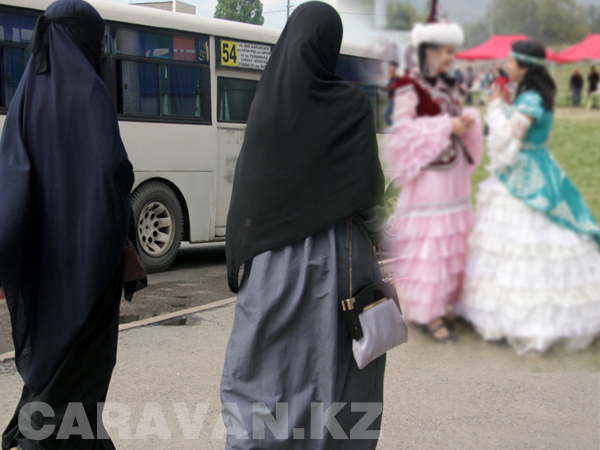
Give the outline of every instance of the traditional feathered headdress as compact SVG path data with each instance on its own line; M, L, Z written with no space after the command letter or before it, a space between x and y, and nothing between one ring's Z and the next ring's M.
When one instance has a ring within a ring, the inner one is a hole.
M433 0L430 15L425 24L419 23L415 24L412 31L412 43L417 47L424 43L443 45L453 45L460 46L464 41L464 33L462 27L456 23L451 23L442 13L438 0Z

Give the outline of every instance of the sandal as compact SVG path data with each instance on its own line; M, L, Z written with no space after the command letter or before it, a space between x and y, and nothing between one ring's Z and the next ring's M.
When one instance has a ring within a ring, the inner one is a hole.
M431 337L435 341L439 343L456 343L458 339L451 332L446 325L444 321L440 321L442 322L431 330L428 325L423 325L423 331ZM445 329L446 329L448 335L442 338L435 336L439 331Z
M454 321L451 320L445 317L441 319L450 333L451 333L455 332L456 328Z

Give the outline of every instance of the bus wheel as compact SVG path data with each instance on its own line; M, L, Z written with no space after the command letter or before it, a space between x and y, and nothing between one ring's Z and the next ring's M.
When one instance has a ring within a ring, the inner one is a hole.
M178 253L183 233L183 215L180 203L174 191L164 183L156 181L152 181L144 184L137 189L132 196L132 203L136 225L136 235L140 257L146 266L148 273L157 273L167 270L173 263Z

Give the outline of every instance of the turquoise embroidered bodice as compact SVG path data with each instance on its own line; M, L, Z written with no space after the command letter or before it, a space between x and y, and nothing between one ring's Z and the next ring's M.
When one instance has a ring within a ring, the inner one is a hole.
M526 115L535 119L531 126L527 135L524 141L523 150L542 149L547 149L554 122L554 113L543 108L543 102L540 96L535 92L530 91L522 94L517 98L513 107L510 113L516 110Z
M517 111L534 119L515 163L503 171L497 171L496 175L505 185L512 194L529 206L544 213L553 222L578 233L593 236L600 245L600 228L580 193L549 152L548 145L554 121L554 113L544 108L542 98L537 92L527 91L518 96L513 107L508 110L509 116Z

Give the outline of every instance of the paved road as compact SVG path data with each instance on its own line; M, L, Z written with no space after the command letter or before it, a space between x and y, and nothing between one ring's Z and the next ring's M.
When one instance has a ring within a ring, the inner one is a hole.
M129 322L209 303L234 296L227 288L225 258L225 243L220 243L210 244L192 245L184 244L176 261L170 270L166 272L149 276L149 287L135 296L132 303L123 301L121 309L121 322ZM0 354L13 350L9 315L5 300L0 300Z
M599 428L600 412L600 341L588 351L573 355L553 351L543 358L520 359L506 346L482 342L470 328L459 323L460 342L454 346L444 346L435 343L411 326L409 343L389 353L386 373L383 433L378 449L385 450L513 450L536 449L572 450L598 450L600 446ZM224 448L220 417L219 385L226 345L233 321L234 304L193 315L186 326L151 326L124 331L120 335L118 362L109 393L112 423L120 417L122 421L120 430L114 426L109 429L118 449L143 450L199 450ZM0 429L5 425L16 404L22 385L12 363L0 365ZM197 428L192 426L195 412L199 412Z

